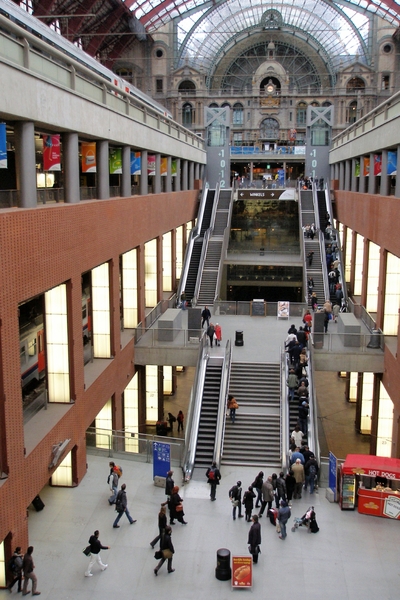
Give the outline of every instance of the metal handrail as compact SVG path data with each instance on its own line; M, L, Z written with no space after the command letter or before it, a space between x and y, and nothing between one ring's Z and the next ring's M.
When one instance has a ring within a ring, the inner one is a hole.
M227 225L224 231L223 238L223 242L221 250L220 262L219 265L216 286L216 294L214 298L214 303L219 297L219 293L223 271L223 266L228 247L229 246L230 228L231 221L233 209L234 189L232 189L230 203L228 213Z

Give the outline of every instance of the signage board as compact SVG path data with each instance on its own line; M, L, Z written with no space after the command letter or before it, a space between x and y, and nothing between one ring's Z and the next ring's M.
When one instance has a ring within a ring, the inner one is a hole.
M157 476L162 477L166 477L167 473L170 469L170 444L161 442L153 442L153 478Z
M237 589L244 588L248 589L252 587L252 555L248 556L232 556L232 587Z

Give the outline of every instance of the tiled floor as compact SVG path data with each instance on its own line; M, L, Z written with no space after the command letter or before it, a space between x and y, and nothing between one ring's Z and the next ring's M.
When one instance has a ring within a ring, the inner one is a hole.
M229 581L221 582L215 578L216 553L219 548L228 548L232 555L247 555L247 536L249 525L242 519L232 520L228 491L238 478L248 487L256 473L244 468L224 467L216 502L210 502L208 486L203 472L195 472L194 479L181 489L188 526L177 524L173 527L173 542L175 546L174 573L168 575L165 564L156 579L152 572L156 564L149 543L157 533L157 515L160 504L165 498L163 489L154 486L152 480L152 465L122 460L130 510L137 523L130 526L126 518L120 521L120 529L111 528L115 513L107 501L108 457L88 456L88 474L77 489L45 488L41 494L46 506L42 512L29 511L30 543L35 547L34 558L42 600L70 600L123 598L146 600L169 597L184 600L214 598L220 600L231 598L232 590ZM287 540L281 541L267 518L261 519L262 533L262 555L254 570L253 591L261 598L279 598L289 600L296 596L314 600L372 600L376 598L398 600L399 594L398 542L400 522L360 515L356 512L341 512L337 504L329 504L322 489L311 500L305 491L302 499L293 502L292 516L301 517L312 501L315 508L320 531L314 535L301 528L292 533L289 528ZM102 553L103 560L110 566L103 573L95 565L91 579L84 576L88 561L82 551L94 529L99 529L101 542L112 547ZM11 597L6 590L1 590L0 598ZM180 480L176 471L174 481Z

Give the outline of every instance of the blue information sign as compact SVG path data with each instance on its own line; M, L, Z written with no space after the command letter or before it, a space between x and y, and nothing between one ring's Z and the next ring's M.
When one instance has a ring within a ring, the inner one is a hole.
M329 488L333 490L334 492L334 499L336 503L337 483L337 459L333 453L329 451Z
M170 469L170 443L153 442L153 478L157 476L166 477L167 473Z

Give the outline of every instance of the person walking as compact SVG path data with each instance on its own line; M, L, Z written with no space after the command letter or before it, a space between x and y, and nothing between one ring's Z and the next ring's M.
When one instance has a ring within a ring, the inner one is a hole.
M242 502L245 507L245 513L246 521L249 522L251 521L251 515L254 505L254 499L256 496L253 490L253 486L249 486L248 490L245 492L243 498L243 502Z
M286 501L282 499L280 503L280 507L278 513L278 518L280 526L281 534L280 532L279 538L283 540L287 537L286 529L286 525L288 521L291 516L291 511Z
M228 402L227 407L230 412L229 417L230 415L231 421L233 424L235 421L236 411L239 407L239 406L236 400L233 395L229 394L228 397Z
M296 481L293 497L295 499L301 499L302 495L302 487L305 480L304 468L299 458L297 458L295 463L292 465L292 469L294 477Z
M111 471L108 479L109 483L111 492L112 490L112 494L109 498L108 501L110 505L116 504L115 503L118 492L118 487L119 479L118 474L115 469L114 466Z
M171 538L172 533L172 529L170 526L166 526L164 536L161 543L161 551L163 555L157 566L154 570L154 574L157 576L159 570L167 559L167 567L168 573L172 573L176 570L172 568L172 563L174 552L174 547Z
M171 431L171 434L173 431L173 423L176 422L177 419L176 418L172 413L168 412L168 419L167 419L169 423Z
M9 562L9 569L12 576L12 580L7 587L11 594L14 585L18 582L18 592L21 592L22 582L22 574L23 556L21 553L21 547L17 546Z
M213 346L213 344L215 332L215 328L213 324L211 322L207 328L207 336L209 337L211 349Z
M263 480L264 474L262 471L260 471L252 484L253 489L256 490L257 494L256 502L255 504L255 508L259 507L261 503L262 491Z
M254 514L252 518L253 523L249 531L248 538L249 550L253 557L253 563L257 564L258 560L258 556L260 552L260 548L259 547L261 543L261 526L259 522L258 515Z
M318 474L319 469L318 464L315 458L314 454L311 454L310 458L305 464L304 468L305 474L305 482L304 489L307 490L307 484L309 483L310 494L313 494L314 492L316 478Z
M276 487L275 496L276 508L279 509L281 499L286 500L286 485L284 477L284 472L280 472L279 476L276 481Z
M231 499L232 507L232 512L233 520L236 520L236 510L238 507L238 518L243 518L242 511L241 503L242 487L241 489L242 481L237 481L236 485L232 486L232 487L229 491L229 498Z
M127 506L126 484L125 483L121 485L121 489L118 493L116 500L116 510L118 514L113 524L113 528L117 528L121 527L117 524L125 512L130 524L134 524L137 520L132 519Z
M266 481L263 482L262 487L262 497L261 508L258 514L258 517L261 518L267 505L268 505L268 510L272 507L272 503L274 499L274 489L272 483L272 478L273 477L269 476ZM267 510L267 515L269 514Z
M207 323L207 328L209 325L209 321L211 317L211 315L210 311L206 305L201 313L201 317L202 319L201 328L205 327L204 326L204 323Z
M161 506L160 510L158 514L158 521L159 535L150 542L150 545L153 549L154 547L159 540L160 542L160 550L161 548L163 539L167 525L167 520L165 504L167 503L162 503Z
M100 555L100 550L105 549L110 549L110 547L102 545L99 539L99 530L95 530L93 535L89 538L89 542L91 555L90 561L87 569L85 573L86 578L92 576L91 570L95 562L97 561L102 571L104 571L109 565L103 563Z
M176 519L182 524L186 525L187 523L183 518L185 514L183 510L183 501L179 494L179 487L175 485L172 491L170 503L171 507L170 510L170 523L174 524L174 520Z
M174 524L172 516L171 501L171 497L174 486L174 480L172 479L173 473L172 469L167 472L167 474L165 486L165 493L167 497L167 503L170 515L170 524Z
M35 566L32 556L34 548L33 546L29 546L26 553L23 558L22 565L22 569L24 577L24 581L23 585L22 594L24 596L30 594L27 589L30 579L32 582L32 594L33 596L42 594L37 589L37 578L34 572Z
M210 495L211 501L216 501L216 487L219 483L221 476L220 470L219 470L215 461L213 461L211 467L208 468L206 472L206 477L208 478L207 483L211 485L210 491Z
M184 415L182 411L181 409L178 413L177 417L178 427L177 431L179 432L181 429L183 433L183 429Z
M216 322L215 329L216 345L219 346L222 340L222 332L221 325L220 325L217 323Z

